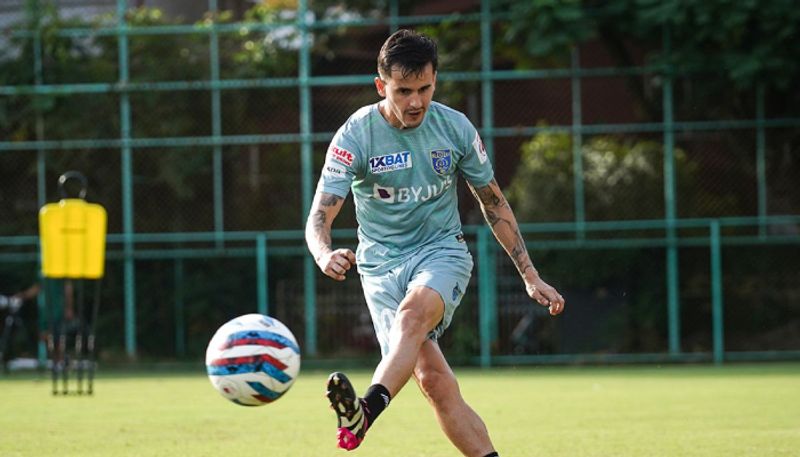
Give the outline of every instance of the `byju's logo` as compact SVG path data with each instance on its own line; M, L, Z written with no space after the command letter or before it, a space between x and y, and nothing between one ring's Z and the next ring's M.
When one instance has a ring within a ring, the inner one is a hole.
M387 203L404 202L424 202L441 195L454 184L451 175L447 175L439 184L429 184L424 186L414 187L402 187L398 188L390 187L383 187L376 184L373 185L373 198Z

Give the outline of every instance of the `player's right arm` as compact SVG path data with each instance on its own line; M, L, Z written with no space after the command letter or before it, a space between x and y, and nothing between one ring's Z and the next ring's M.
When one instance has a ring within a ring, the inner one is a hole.
M344 281L346 272L356 263L355 255L350 249L342 248L333 250L332 246L331 229L333 221L343 206L344 198L330 193L318 191L312 203L305 230L305 236L308 248L321 271L326 275L338 281Z

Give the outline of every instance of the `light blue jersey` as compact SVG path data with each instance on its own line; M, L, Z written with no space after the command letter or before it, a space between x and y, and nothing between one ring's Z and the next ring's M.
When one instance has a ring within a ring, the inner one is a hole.
M476 188L486 186L493 178L492 167L477 131L465 115L438 102L431 102L422 124L414 129L396 129L380 113L377 104L365 106L354 113L336 133L330 145L317 190L345 198L351 189L354 196L359 242L356 254L359 274L380 276L408 259L425 246L441 243L457 243L456 237L461 234L461 223L458 211L456 186L459 173Z

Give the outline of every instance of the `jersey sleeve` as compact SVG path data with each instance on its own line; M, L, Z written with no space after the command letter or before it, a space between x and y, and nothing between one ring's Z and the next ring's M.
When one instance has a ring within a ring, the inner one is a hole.
M343 127L336 133L329 146L327 151L324 165L317 185L316 192L320 192L329 193L344 198L348 195L352 183L356 176L361 161L358 154L358 145L346 132Z
M489 184L494 177L493 169L487 153L479 134L473 125L466 118L464 120L466 124L464 130L462 142L463 141L464 154L459 163L459 170L466 180L474 187L483 187Z

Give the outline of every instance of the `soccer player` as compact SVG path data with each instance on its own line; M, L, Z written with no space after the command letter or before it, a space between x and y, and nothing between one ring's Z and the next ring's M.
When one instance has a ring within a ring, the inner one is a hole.
M484 423L462 398L456 379L436 340L447 328L467 286L474 265L462 234L456 194L457 174L462 175L478 201L487 222L521 274L528 295L556 316L564 309L564 298L542 279L532 263L512 211L496 181L479 134L465 115L433 100L437 71L437 46L429 37L402 29L385 40L378 57L378 74L374 82L381 101L357 110L336 133L331 141L306 226L306 243L322 273L341 282L352 266L356 265L383 357L364 396L359 398L344 373L332 373L328 379L327 396L338 417L338 446L349 451L359 446L371 426L412 375L433 408L437 419L446 436L464 455L472 457L497 456ZM359 241L357 251L332 247L331 226L350 190L354 195Z

